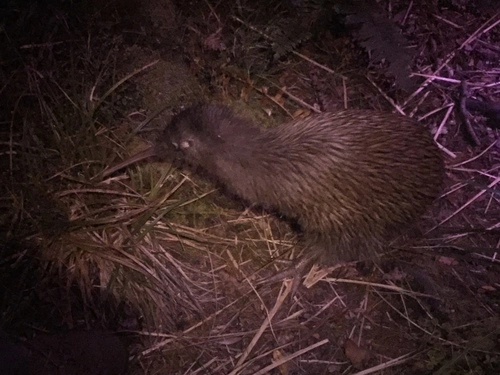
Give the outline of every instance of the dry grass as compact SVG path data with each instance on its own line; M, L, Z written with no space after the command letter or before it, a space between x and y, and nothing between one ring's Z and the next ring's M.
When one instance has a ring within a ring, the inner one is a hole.
M61 5L52 13L39 4L25 8L17 22L4 21L3 43L6 51L1 73L2 127L1 135L2 193L0 222L3 247L0 254L2 325L11 335L30 336L35 332L103 328L128 334L132 373L163 374L316 374L325 373L362 374L379 373L490 374L500 369L500 353L498 349L500 272L497 252L500 245L499 167L498 130L485 127L481 116L470 117L482 145L472 147L458 130L462 125L452 98L462 79L467 81L470 92L498 102L500 15L477 17L465 11L427 9L427 13L398 4L416 25L412 37L420 52L413 68L424 81L410 94L392 88L380 65L368 70L360 57L365 55L346 38L319 30L301 43L279 47L272 43L279 27L265 27L281 17L296 17L280 3L272 3L267 10L248 2L237 6L199 1L193 9L174 2L163 8L153 1L129 12L91 5L103 13L81 9L77 16ZM160 126L148 114L154 112L160 91L165 101L187 105L200 96L197 84L182 89L179 82L197 82L212 99L229 103L258 121L272 113L272 122L317 110L318 103L330 109L342 107L367 107L413 114L432 131L447 160L447 183L442 196L409 236L398 240L376 264L351 264L329 269L312 269L298 293L290 296L291 280L268 284L268 278L287 267L302 252L288 226L269 214L245 208L225 197L201 179L159 163L140 164L103 180L99 174L110 164L133 152L137 129ZM36 25L41 14L52 14L47 22L52 28L24 31L26 25ZM130 30L132 41L112 28ZM179 50L189 63L180 70ZM172 28L166 36L161 33L164 24ZM129 26L121 20L137 17ZM147 22L155 10L156 23ZM166 46L153 43L159 37Z

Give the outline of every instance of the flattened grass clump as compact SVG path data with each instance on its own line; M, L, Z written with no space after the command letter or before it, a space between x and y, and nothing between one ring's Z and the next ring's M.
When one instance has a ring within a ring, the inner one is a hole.
M6 279L30 265L33 276L13 284L9 295L25 295L24 290L33 290L30 300L20 301L14 310L36 303L51 306L60 318L36 324L61 325L66 327L102 325L118 325L120 305L132 305L137 319L145 314L150 322L163 317L161 324L177 325L180 316L196 315L200 307L190 288L197 288L195 283L186 281L189 273L202 274L181 263L190 257L179 249L176 229L165 224L158 231L158 221L175 221L176 212L198 199L180 199L175 192L188 181L168 168L159 175L145 174L131 181L116 179L101 181L97 176L114 156L116 146L124 147L125 134L132 130L120 124L125 115L143 104L131 79L152 65L146 65L133 70L121 60L125 47L120 37L110 37L109 33L87 33L85 23L89 19L69 18L74 14L57 7L59 17L49 17L48 24L55 23L52 33L39 40L34 32L31 40L19 29L10 29L7 54L12 58L4 63L10 77L2 91L3 117L8 119L2 133L2 213L0 220L2 231L2 266L7 275ZM46 12L42 5L34 3L17 23L35 25ZM173 245L159 244L159 238Z

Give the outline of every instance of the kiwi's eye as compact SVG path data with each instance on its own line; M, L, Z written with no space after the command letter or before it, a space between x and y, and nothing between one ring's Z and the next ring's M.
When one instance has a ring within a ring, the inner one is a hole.
M176 151L177 150L179 149L179 145L175 142L172 142L172 145Z
M180 144L180 148L181 150L185 150L191 147L193 142L191 141L182 141Z

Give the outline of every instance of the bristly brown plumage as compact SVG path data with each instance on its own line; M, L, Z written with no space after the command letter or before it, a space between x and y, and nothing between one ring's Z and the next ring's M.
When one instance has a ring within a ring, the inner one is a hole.
M209 104L191 107L175 117L160 136L154 150L159 157L167 159L175 158L203 171L233 194L248 202L279 213L298 223L303 232L303 237L312 248L319 249L319 256L326 262L355 260L369 256L394 235L416 220L439 194L444 174L443 160L440 152L427 131L414 120L400 115L364 110L350 110L314 115L306 119L298 119L267 130L257 128L249 121L238 117L227 107Z

